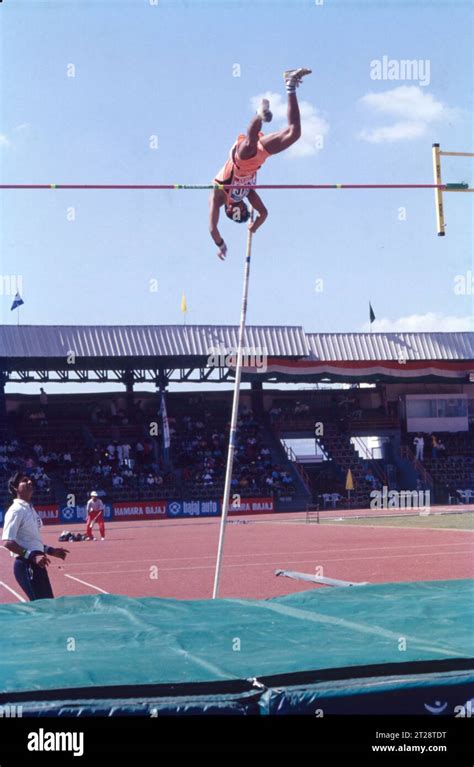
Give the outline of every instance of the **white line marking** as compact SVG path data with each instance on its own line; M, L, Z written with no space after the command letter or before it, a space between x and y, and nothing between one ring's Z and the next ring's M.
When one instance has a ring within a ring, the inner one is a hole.
M347 557L337 558L325 557L319 560L324 563L333 562L358 562L372 560L397 559L444 556L448 554L452 554L458 557L463 556L472 556L471 550L466 551L440 551L424 552L409 554L388 555L380 554L375 556L361 557ZM265 567L278 566L279 560L274 559L267 562L246 562L235 564L223 563L223 568L228 569L238 568ZM161 568L163 572L197 570L204 570L215 569L213 564L171 567L165 566ZM88 569L87 574L112 575L120 574L121 570L109 570L89 571ZM315 558L308 560L291 558L287 561L296 565L307 564L314 564ZM148 572L148 568L141 569L127 569L126 573Z
M25 599L19 594L6 584L2 581L0 581L0 585L2 586L10 592L15 596L16 596L18 600L22 602L26 602L27 600Z
M63 574L66 575L64 576L79 582L102 593L106 594L110 593L100 588L82 580L76 577L67 574Z
M266 556L284 556L304 554L312 554L317 555L331 553L353 552L355 547L359 551L368 551L377 550L381 547L375 544L367 547L360 547L355 544L351 547L346 547L342 548L337 546L330 548L323 546L305 550L289 550L277 552L272 552ZM395 546L383 546L384 551L403 549L409 549L428 548L446 546L472 546L472 541L452 541L444 543L437 542L414 544L410 545L402 544ZM155 555L149 558L140 556L140 560L144 562L155 562L157 557L161 562L183 560L187 561L191 560L210 559L215 562L215 555L207 555L197 554L192 556L163 557L159 555ZM93 565L102 564L110 565L115 564L132 564L137 562L137 558L130 560L116 560L104 561L104 560L76 563L72 562L68 563L68 567L93 566ZM226 559L243 558L248 558L250 554L227 554ZM436 532L444 532L444 529L435 528ZM455 530L455 532L462 533L467 531L461 530ZM256 552L256 555L262 555L262 552ZM413 531L405 529L408 533ZM118 568L117 572L122 571ZM372 526L379 529L378 526ZM397 526L395 529L400 530ZM368 525L364 527L372 527ZM349 526L353 529L354 526Z
M338 524L338 528L346 526L349 528L359 527L357 529L366 528L373 530L395 530L402 531L409 530L411 531L420 530L432 532L434 531L443 533L446 532L467 533L474 534L474 529L465 528L463 529L459 528L431 527L426 526L414 527L407 527L396 525L390 525L366 524L357 526L349 523L345 519L344 524ZM434 543L430 544L415 544L415 547L430 545L453 545L450 543ZM326 522L336 522L340 520L333 519ZM465 541L465 545L471 545L469 541ZM389 547L392 548L401 548L406 546L399 546L397 547ZM409 546L405 548L411 548Z

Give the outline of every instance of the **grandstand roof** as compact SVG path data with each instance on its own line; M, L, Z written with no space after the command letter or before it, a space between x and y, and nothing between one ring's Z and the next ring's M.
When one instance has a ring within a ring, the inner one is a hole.
M397 361L402 357L408 360L474 360L474 333L464 332L440 333L435 332L423 333L401 333L338 333L306 334L310 352L310 358L328 361L379 361L388 360Z
M233 326L192 325L100 326L26 326L5 326L0 328L0 357L15 358L33 357L62 358L70 351L81 357L157 357L196 356L207 357L217 348L237 349L238 328ZM301 327L287 326L251 326L246 329L244 346L261 350L269 356L282 357L306 357L309 352L306 336Z
M120 381L127 385L149 381L161 386L171 382L225 382L233 378L239 329L235 326L204 325L88 326L10 326L0 327L0 388L7 382L58 381L107 382ZM307 333L299 326L248 326L245 334L243 380L252 381L312 382L317 381L344 382L367 382L388 381L460 383L470 381L474 374L474 333Z
M12 325L0 327L0 358L63 358L70 351L81 357L99 358L112 357L207 357L215 348L237 349L238 331L237 326L203 325L69 326ZM321 361L398 361L402 355L408 360L474 360L474 333L466 332L438 333L307 333L299 326L249 326L246 330L244 346L264 352L269 357L300 357Z

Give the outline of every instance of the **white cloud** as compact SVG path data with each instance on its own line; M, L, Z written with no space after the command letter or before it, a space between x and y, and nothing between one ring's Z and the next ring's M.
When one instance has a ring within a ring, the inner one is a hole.
M322 143L329 130L329 124L322 114L309 101L299 101L301 120L301 138L284 153L288 157L302 157L314 155L322 148ZM287 102L279 93L267 92L251 98L252 110L257 111L262 98L267 98L270 102L270 108L273 114L273 121L264 125L264 129L269 132L281 130L287 124Z
M378 143L389 142L417 138L426 134L426 124L422 122L398 122L391 126L381 127L370 130L364 130L359 133L359 138L371 143Z
M423 315L414 314L393 320L387 318L377 319L371 325L367 322L363 331L368 332L371 326L372 332L451 332L474 331L474 319L471 314L463 317L444 315L440 313L430 312Z
M5 134L0 134L0 146L10 146L10 142L7 135Z
M361 98L360 102L377 115L398 118L397 122L388 126L375 127L369 130L364 130L359 133L359 138L374 143L388 142L413 139L425 135L429 125L436 122L445 122L457 119L459 111L451 108L418 86L403 86L379 93L370 92Z
M392 115L404 119L428 122L452 118L455 114L455 110L451 109L418 86L401 86L394 89L380 93L369 93L362 97L361 102L378 113Z

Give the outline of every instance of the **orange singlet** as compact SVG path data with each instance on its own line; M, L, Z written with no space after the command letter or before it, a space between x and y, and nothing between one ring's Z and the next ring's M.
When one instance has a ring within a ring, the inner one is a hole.
M257 154L251 158L243 160L238 157L237 152L238 146L248 137L244 134L240 134L232 148L228 159L226 163L221 169L213 181L214 184L238 184L240 188L234 188L231 190L223 190L226 196L227 204L243 200L248 194L250 190L246 187L255 185L257 171L271 154L263 147L259 139L257 146ZM258 136L265 135L261 131Z

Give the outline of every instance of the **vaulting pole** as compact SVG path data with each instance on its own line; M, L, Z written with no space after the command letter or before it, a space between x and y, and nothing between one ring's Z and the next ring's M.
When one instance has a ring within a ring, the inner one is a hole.
M219 540L212 598L216 599L219 594L219 585L226 525L230 497L234 455L237 439L237 426L239 402L244 337L247 309L251 255L252 232L248 229L247 238L247 246L244 273L242 304L238 340L238 344L234 391L231 420L229 443L223 498ZM253 210L249 221L253 222Z

